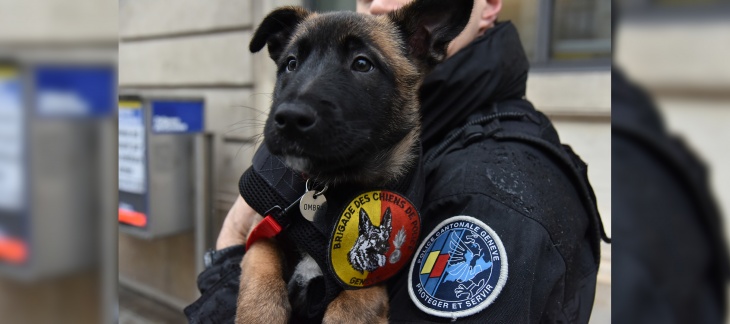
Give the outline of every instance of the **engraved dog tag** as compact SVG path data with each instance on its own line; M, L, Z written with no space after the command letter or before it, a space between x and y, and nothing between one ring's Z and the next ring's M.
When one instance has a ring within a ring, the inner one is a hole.
M313 222L316 214L321 211L322 213L326 212L327 205L326 204L326 199L324 194L319 193L315 199L316 190L309 190L301 197L299 207L301 213L303 217L311 222Z

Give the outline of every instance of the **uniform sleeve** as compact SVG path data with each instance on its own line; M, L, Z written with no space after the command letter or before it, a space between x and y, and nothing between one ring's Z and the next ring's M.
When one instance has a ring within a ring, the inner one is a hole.
M212 265L198 276L197 282L198 288L201 294L200 298L183 310L188 319L189 323L234 323L241 271L240 264L244 254L244 250L242 246L240 249L234 249L225 253L215 260Z
M426 220L421 241L428 241L430 232L443 222L457 216L467 216L482 222L492 229L504 246L508 273L506 283L493 302L475 314L459 318L459 322L472 323L536 323L548 320L548 322L581 322L565 317L563 289L565 270L565 262L553 243L545 228L538 222L482 194L472 194L449 197L430 203L428 209L421 211ZM398 277L398 282L391 284L391 322L398 323L427 322L437 323L450 321L450 319L431 315L418 308L408 290L409 280L413 280L413 272ZM593 301L593 294L588 291L590 301L585 303L589 306L588 314ZM580 296L577 300L571 297L574 307L580 307ZM590 291L595 287L595 281L586 283ZM414 270L420 274L418 264L414 263ZM415 255L416 259L423 251L418 250ZM591 277L595 280L595 274Z

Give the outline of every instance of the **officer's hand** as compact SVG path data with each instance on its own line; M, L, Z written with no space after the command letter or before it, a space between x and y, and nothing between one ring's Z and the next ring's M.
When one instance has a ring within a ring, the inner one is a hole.
M254 209L247 204L243 198L239 194L239 196L230 210L225 219L216 244L216 250L220 250L227 247L244 244L251 229L264 218L255 211Z

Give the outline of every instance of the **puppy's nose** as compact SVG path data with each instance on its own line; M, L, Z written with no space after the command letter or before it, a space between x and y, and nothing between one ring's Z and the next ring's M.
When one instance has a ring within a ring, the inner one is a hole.
M315 111L306 105L284 104L279 106L274 116L275 125L279 130L286 131L304 132L312 128L316 122L317 117Z

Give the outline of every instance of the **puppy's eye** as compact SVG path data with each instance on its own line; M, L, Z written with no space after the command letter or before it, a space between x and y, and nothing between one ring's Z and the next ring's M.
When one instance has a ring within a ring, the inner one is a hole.
M365 58L361 57L357 57L359 58L356 58L352 65L351 69L354 71L359 72L368 72L372 70L373 70L373 65L370 61Z
M288 59L287 64L287 71L294 71L298 67L298 63L296 59L292 57Z

